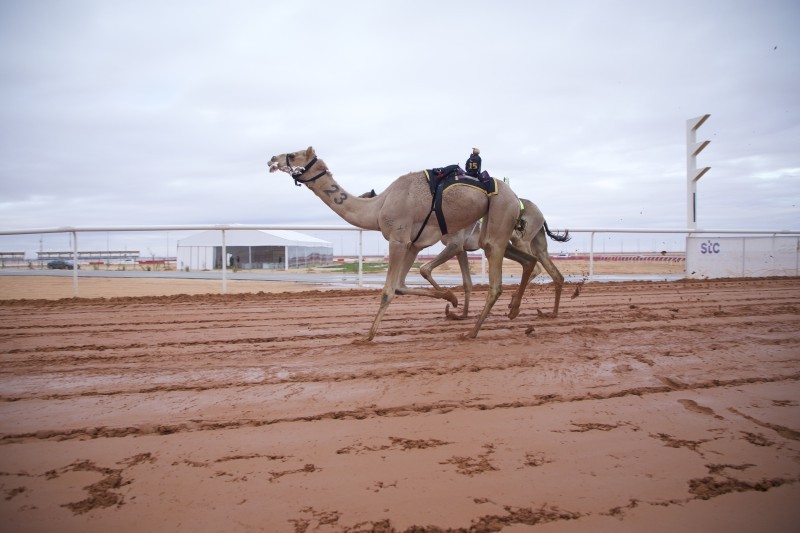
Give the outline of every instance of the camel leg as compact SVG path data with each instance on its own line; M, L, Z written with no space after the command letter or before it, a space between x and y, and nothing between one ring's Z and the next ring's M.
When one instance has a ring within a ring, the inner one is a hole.
M384 313L404 282L407 273L414 261L418 252L417 248L408 248L406 244L395 241L390 241L389 248L389 264L385 284L381 296L381 301L380 306L368 335L367 340L371 342L376 334Z
M475 338L480 330L483 323L488 316L494 304L502 293L502 266L504 255L504 247L485 244L484 248L489 268L489 288L484 307L472 331L466 336L470 338Z
M519 217L519 210L516 204L516 197L511 193L515 200L513 210L506 202L500 201L496 198L490 201L489 208L481 228L479 242L485 253L489 267L489 287L484 308L469 337L475 338L496 301L502 293L502 270L504 257L508 251L509 257L523 265L524 283L520 285L518 293L515 297L516 307L509 313L509 317L514 318L518 313L518 309L525 287L531 276L535 263L533 257L513 247L509 252L509 244Z
M459 243L453 242L449 242L443 250L434 259L420 267L420 275L429 282L437 293L441 294L450 293L448 296L434 296L443 298L453 303L454 307L458 306L457 298L452 293L449 289L442 289L431 275L433 270L453 257L459 254L459 249L463 254L463 248ZM448 305L448 310L446 310L446 314L450 315ZM423 294L426 296L433 296L429 294Z
M458 300L454 293L448 289L441 289L437 290L435 289L413 288L402 285L396 289L396 293L400 295L413 295L429 297L447 300L449 302L454 306L458 306Z
M508 318L512 320L518 316L523 295L533 275L536 264L536 258L525 252L510 245L506 247L504 256L521 264L523 268L522 274L518 288L512 298L509 308Z
M449 311L449 306L446 310L446 317L453 319L465 319L468 315L472 284L469 268L469 261L467 252L463 250L456 255L460 266L465 295L461 315L456 314Z
M399 284L395 287L395 293L399 295L413 295L444 299L457 306L458 302L457 297L448 289L427 289L407 287L405 279L407 274L420 250L414 249L415 251L405 257L401 269L403 273L399 280ZM390 256L391 258L391 249Z
M432 271L453 257L457 255L459 248L456 244L448 243L444 249L432 260L419 267L420 275L425 279L437 290L441 290L441 288L432 276Z
M555 298L554 309L550 317L557 317L560 302L560 298L564 282L564 278L550 258L547 249L547 242L544 230L540 230L531 242L534 256L538 258L544 268L553 280L555 287Z

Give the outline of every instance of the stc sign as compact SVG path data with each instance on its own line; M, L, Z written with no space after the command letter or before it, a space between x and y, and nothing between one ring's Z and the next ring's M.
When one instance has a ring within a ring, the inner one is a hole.
M760 236L726 237L719 236L687 237L686 250L686 269L687 277L699 279L704 278L794 276L800 275L800 235L764 237Z

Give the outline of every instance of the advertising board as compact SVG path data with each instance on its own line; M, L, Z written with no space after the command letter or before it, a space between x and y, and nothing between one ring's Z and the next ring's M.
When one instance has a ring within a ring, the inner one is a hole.
M686 273L688 278L760 277L779 276L800 276L799 266L800 252L800 238L794 236L752 237L728 237L688 236L686 247Z

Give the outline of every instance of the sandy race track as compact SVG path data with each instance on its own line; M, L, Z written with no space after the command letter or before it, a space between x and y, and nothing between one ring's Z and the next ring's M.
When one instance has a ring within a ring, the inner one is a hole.
M528 531L798 531L800 516L800 278L657 283L588 283L575 300L568 286L558 319L538 317L552 305L551 285L529 289L518 318L510 322L503 314L512 293L508 286L477 340L460 339L473 322L445 320L442 301L399 296L389 308L375 342L362 342L379 302L374 290L0 302L0 517L4 531ZM478 289L471 310L478 311L486 294Z

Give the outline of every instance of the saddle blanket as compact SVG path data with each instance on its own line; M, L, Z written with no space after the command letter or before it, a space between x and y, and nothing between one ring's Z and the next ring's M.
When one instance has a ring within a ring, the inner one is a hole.
M450 166L423 170L429 183L432 199L431 209L421 226L416 236L411 242L415 243L422 233L432 213L435 213L440 230L443 235L448 233L442 202L444 191L455 186L468 186L482 191L489 196L495 195L498 191L497 180L489 176L488 172L484 171L478 178L468 175L457 165L448 165Z
M436 196L436 191L441 188L441 193L453 186L461 185L468 186L481 190L485 193L490 196L497 194L497 183L495 178L490 177L487 171L483 171L478 178L466 174L464 170L458 165L448 165L448 166L424 170L432 195Z

